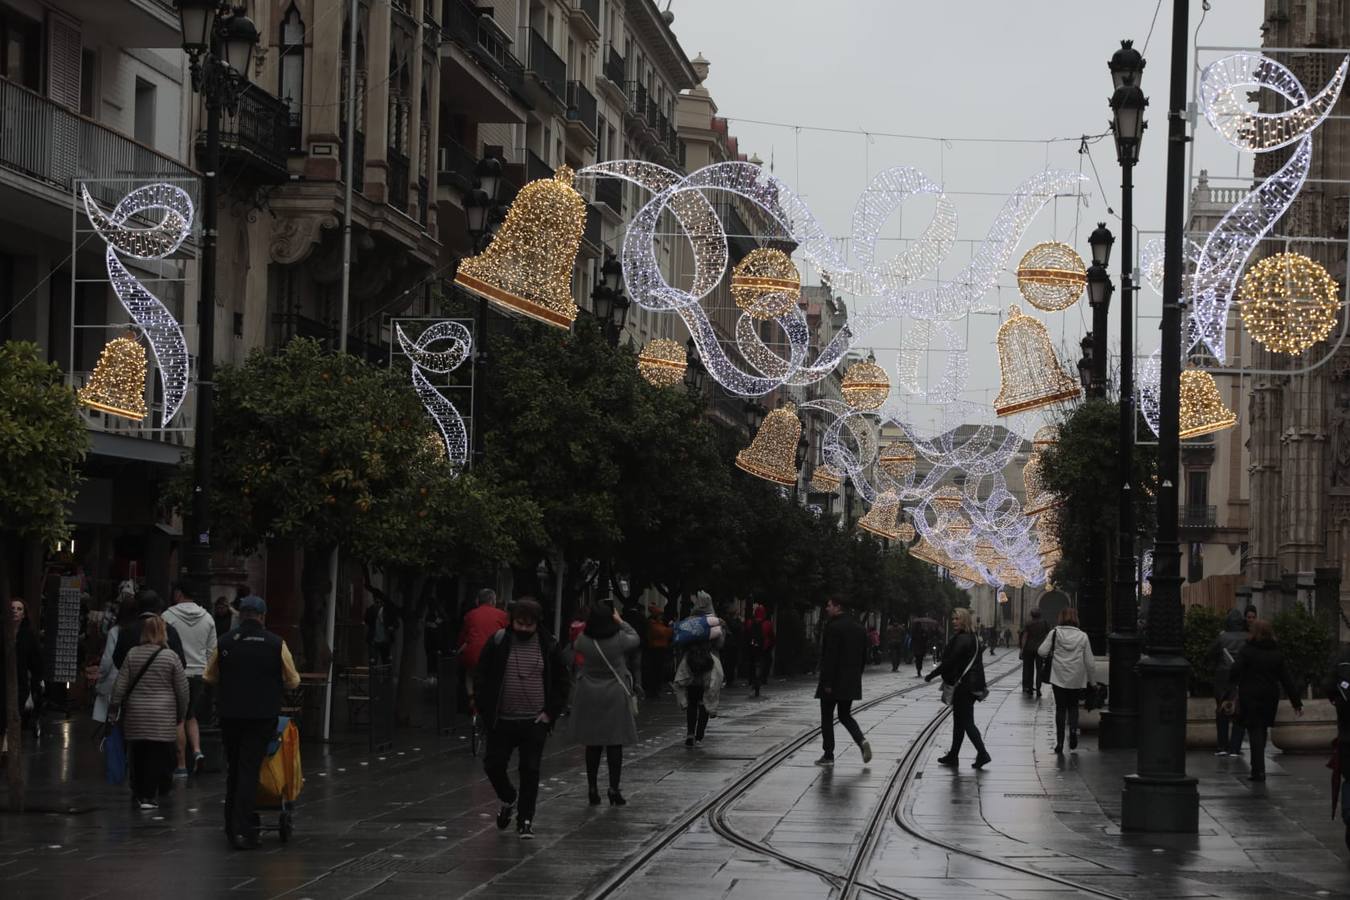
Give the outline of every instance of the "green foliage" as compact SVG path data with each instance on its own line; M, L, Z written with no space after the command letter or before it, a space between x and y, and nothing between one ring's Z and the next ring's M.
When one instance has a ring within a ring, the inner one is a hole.
M73 391L64 384L59 367L41 361L39 346L28 342L7 342L0 346L0 536L33 540L49 545L68 536L67 509L74 499L81 477L78 469L89 447L89 438Z
M1198 696L1210 696L1213 692L1215 662L1210 653L1213 644L1223 629L1225 615L1198 604L1187 607L1185 618L1184 655L1191 666L1191 692Z
M1320 689L1328 673L1331 655L1336 646L1333 634L1326 625L1299 603L1290 609L1277 614L1272 621L1273 630L1291 675L1298 686L1310 685Z

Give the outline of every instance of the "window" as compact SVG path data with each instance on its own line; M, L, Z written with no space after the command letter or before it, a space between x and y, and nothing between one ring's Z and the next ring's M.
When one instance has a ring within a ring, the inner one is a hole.
M35 91L40 90L41 27L39 23L7 10L0 9L0 71L6 79Z
M297 8L293 2L281 24L281 47L279 96L289 106L288 123L288 147L297 151L302 145L302 118L305 51L305 26Z
M138 77L135 83L134 112L134 138L144 145L153 147L155 139L156 109L156 85Z
M96 98L98 59L96 51L91 49L84 49L82 53L80 83L80 113L89 118L97 118L97 103Z
M1194 583L1203 580L1204 576L1203 543L1193 542L1189 544L1187 557L1187 582Z

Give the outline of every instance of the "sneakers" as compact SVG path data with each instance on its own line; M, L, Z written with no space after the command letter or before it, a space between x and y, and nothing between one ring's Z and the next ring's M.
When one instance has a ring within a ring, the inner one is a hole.
M1230 754L1225 750L1217 750L1214 755L1216 757L1228 757Z
M958 765L959 761L957 755L953 753L949 753L938 758L937 762L941 765L954 767Z
M496 820L497 829L502 830L506 829L509 825L515 810L515 803L503 803L500 808Z
M835 761L833 755L825 754L820 757L815 761L815 765L823 767L832 767Z
M205 757L201 750L194 752L191 767L191 772L194 776L200 774L204 765Z
M173 773L173 777L176 779L184 779L188 777L190 771L186 768L176 768Z
M694 749L701 749L702 743L703 743L702 739L695 739L694 744Z
M139 809L145 811L158 809L158 804L156 801L149 799L144 799L139 801L138 805Z
M533 840L535 837L532 826L532 821L523 819L518 822L517 829L518 836L522 840Z
M861 745L862 759L863 763L867 764L871 762L873 755L872 749L868 741L863 741Z

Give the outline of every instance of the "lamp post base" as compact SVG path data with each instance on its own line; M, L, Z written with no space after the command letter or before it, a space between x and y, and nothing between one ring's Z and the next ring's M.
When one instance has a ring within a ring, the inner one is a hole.
M1180 778L1159 778L1137 775L1127 775L1123 781L1121 826L1123 831L1166 833L1198 833L1198 780L1187 775Z
M1138 689L1136 669L1140 656L1140 640L1137 634L1116 632L1110 635L1108 709L1101 714L1098 736L1098 750L1137 748L1138 740Z

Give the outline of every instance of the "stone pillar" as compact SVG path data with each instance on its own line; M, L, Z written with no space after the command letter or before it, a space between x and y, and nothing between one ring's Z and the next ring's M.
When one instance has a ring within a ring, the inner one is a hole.
M1281 573L1279 586L1280 600L1278 606L1270 613L1273 614L1290 610L1298 603L1298 576L1294 573Z
M390 94L391 17L393 9L389 3L379 3L371 6L369 20L369 42L367 48L367 73L365 116L360 125L365 131L366 168L364 193L372 200L388 202L387 189L387 159L389 140L389 127L388 118Z
M1279 578L1278 554L1280 475L1279 439L1281 403L1280 389L1271 377L1266 376L1255 382L1250 396L1248 420L1251 424L1249 465L1251 506L1249 559L1248 572L1254 587L1254 594L1259 598L1261 590L1257 586ZM1262 366L1271 362L1271 354L1257 351L1254 365ZM1265 611L1258 601L1258 607Z
M304 113L304 123L308 130L306 137L310 150L305 162L306 177L339 181L341 174L341 159L338 147L342 139L340 124L342 113L342 82L346 75L343 59L343 33L346 14L328 15L319 13L319 3L315 0L309 15L305 16L307 45L304 78L307 108Z

